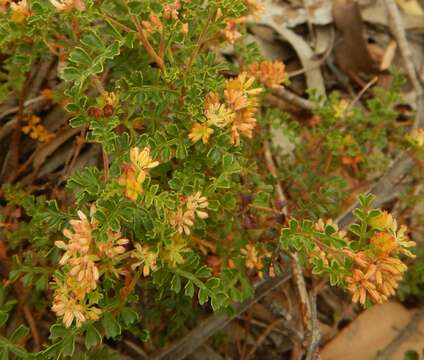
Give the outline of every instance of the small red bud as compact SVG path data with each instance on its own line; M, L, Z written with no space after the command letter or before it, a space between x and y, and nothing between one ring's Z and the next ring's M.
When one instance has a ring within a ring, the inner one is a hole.
M108 104L103 107L103 113L104 117L109 117L113 115L114 111L114 107L112 105Z
M102 116L102 110L98 108L94 107L90 107L87 112L89 116L96 119Z

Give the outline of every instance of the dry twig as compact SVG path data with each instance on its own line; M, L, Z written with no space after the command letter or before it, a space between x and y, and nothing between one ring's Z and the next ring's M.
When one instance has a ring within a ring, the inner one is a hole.
M308 343L306 353L306 359L315 359L320 338L320 336L316 311L313 311L313 306L311 298L307 290L302 268L300 264L299 258L297 253L292 253L292 270L294 277L295 283L297 287L302 305L304 314L304 320L308 334L307 339ZM265 159L268 169L274 177L277 177L277 170L270 149L269 143L266 140L264 146ZM283 190L280 184L276 187L278 200L285 205L286 199ZM286 205L282 210L285 216L288 214Z

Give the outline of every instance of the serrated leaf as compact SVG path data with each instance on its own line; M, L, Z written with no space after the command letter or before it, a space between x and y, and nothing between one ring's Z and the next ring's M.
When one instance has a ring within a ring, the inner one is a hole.
M85 335L85 339L84 343L86 348L88 350L93 347L100 343L102 339L101 335L94 325L90 325L87 329Z
M208 299L208 293L206 289L199 289L198 296L199 304L202 305L206 303Z
M126 326L130 326L133 323L139 320L139 315L136 311L129 307L124 307L122 311L121 312L121 316Z
M75 350L75 335L71 334L72 335L66 336L63 340L63 355L66 356L72 356Z
M175 293L179 293L181 289L181 279L179 275L175 274L174 274L171 280L171 291L172 289Z
M16 328L10 336L9 338L11 342L16 343L21 339L29 334L29 330L26 326L22 325L20 325L20 326Z
M194 287L193 282L190 281L189 280L185 286L185 295L191 298L193 297L194 293Z
M109 338L114 338L120 335L121 333L121 327L119 323L116 319L114 319L110 313L106 313L103 317L102 319L102 323L104 328L106 337Z
M89 66L92 64L92 60L93 61L89 55L84 49L80 47L77 47L70 53L69 60L70 61L78 65L84 65Z

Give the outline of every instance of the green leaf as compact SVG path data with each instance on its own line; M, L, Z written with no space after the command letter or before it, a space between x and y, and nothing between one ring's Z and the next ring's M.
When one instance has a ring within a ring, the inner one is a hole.
M79 47L77 47L70 53L69 60L70 61L78 65L84 65L89 66L91 65L93 60L91 58L87 52L83 49Z
M171 290L176 291L174 292L179 293L181 289L181 280L179 275L175 274L174 274L171 280Z
M139 320L139 315L136 311L129 307L124 307L122 311L121 312L121 316L126 326L129 326L135 322Z
M88 350L89 349L95 346L100 343L102 339L101 335L94 325L89 325L86 331L85 336L85 346Z
M64 337L63 342L63 355L66 356L72 356L75 350L75 335L73 334L69 334L68 336Z
M29 330L26 326L22 325L20 325L20 326L16 328L10 336L9 338L11 342L16 343L22 338L28 335L29 331Z
M67 181L67 187L75 192L78 202L84 202L97 197L100 192L102 186L100 182L101 173L97 168L93 167L87 167L75 172L71 178Z
M7 321L9 317L9 314L7 312L1 311L0 312L0 327L2 327Z
M192 281L188 281L186 285L185 286L185 295L191 298L193 297L194 293L194 286Z
M68 66L63 70L62 79L66 81L76 81L80 79L82 75L80 69L76 68L77 67Z
M109 338L114 338L121 334L121 327L118 321L112 317L111 313L106 313L102 319L102 323L104 328L106 337Z
M58 338L62 338L66 336L67 335L69 331L61 324L55 324L50 327L50 334L49 339L54 340Z
M104 44L101 38L93 31L89 31L84 34L80 42L90 48L96 48L99 50L103 50L104 48Z
M205 265L196 270L195 275L196 277L201 278L207 278L211 276L211 272L209 268Z
M199 304L202 305L206 303L208 299L208 293L206 289L199 289L198 296Z

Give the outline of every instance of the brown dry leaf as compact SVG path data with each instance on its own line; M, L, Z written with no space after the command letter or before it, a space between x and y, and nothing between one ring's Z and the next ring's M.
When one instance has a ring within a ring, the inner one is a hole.
M329 343L322 349L321 356L322 360L370 360L375 359L378 352L387 347L400 333L408 324L414 315L414 311L408 310L398 303L392 302L374 306L364 312L360 315L348 326L344 329ZM393 357L393 359L403 359L399 358ZM353 351L346 351L349 349Z
M397 46L397 42L393 40L388 44L388 45L385 50L383 57L380 63L380 70L383 71L388 69L391 65L394 59L394 57L396 53Z
M376 73L377 67L370 55L364 36L364 26L358 4L352 0L335 0L333 7L333 17L336 28L341 32L343 37L336 47L335 52L336 61L339 67L353 80L360 83L359 75L360 73L368 75Z
M423 16L424 12L421 6L418 2L417 0L397 0L397 3L406 14L418 16Z
M361 9L361 13L364 21L374 24L388 26L389 22L388 17L386 13L386 9L383 0L375 0L377 1L372 1L366 6ZM420 16L412 15L401 11L402 19L406 30L420 29L424 28L424 17Z

